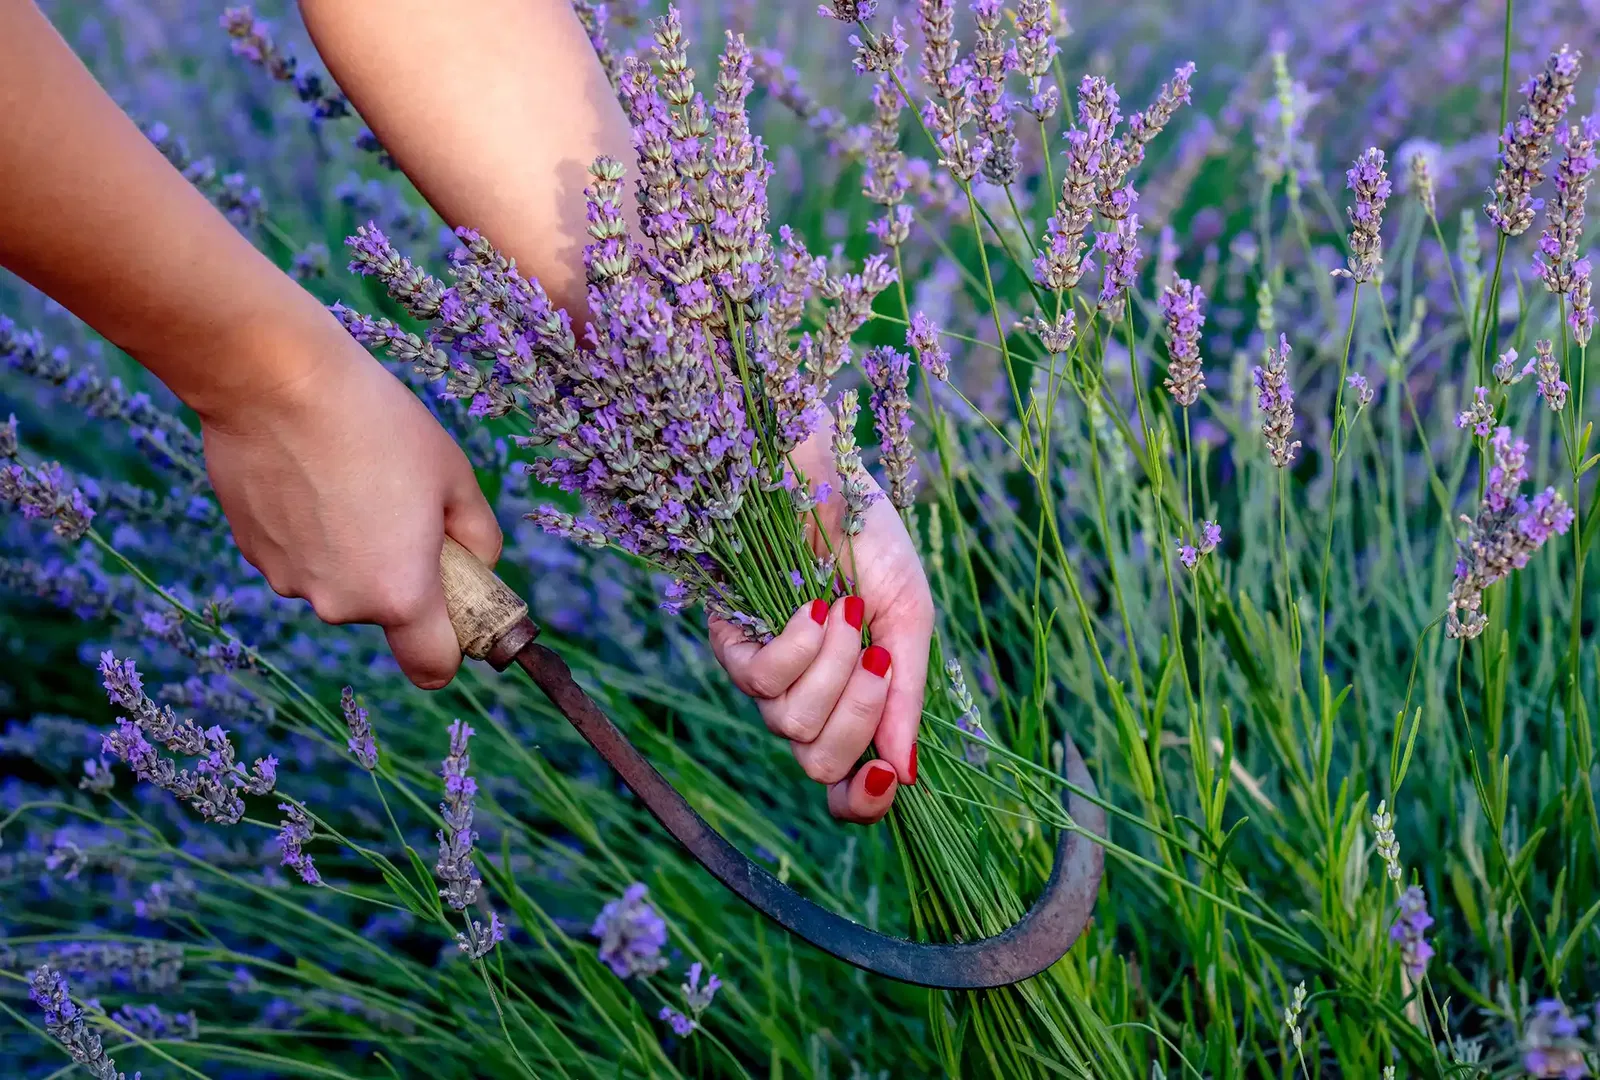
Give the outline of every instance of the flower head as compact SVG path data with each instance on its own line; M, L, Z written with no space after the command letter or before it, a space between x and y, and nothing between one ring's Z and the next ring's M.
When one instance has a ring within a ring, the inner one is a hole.
M1203 290L1181 277L1163 290L1159 304L1165 323L1170 361L1165 385L1179 406L1188 407L1194 404L1205 387L1204 373L1201 368L1200 332L1205 323L1204 306L1206 297Z
M1371 282L1377 277L1382 265L1381 234L1382 215L1392 188L1385 169L1385 156L1379 148L1371 147L1362 154L1347 172L1347 186L1355 194L1356 204L1347 210L1351 224L1349 243L1348 269L1337 269L1334 273L1352 278L1357 283Z
M1405 969L1412 980L1421 980L1435 951L1424 935L1434 922L1428 911L1423 888L1413 885L1404 890L1398 901L1396 915L1390 930L1390 940L1400 946Z
M1560 364L1553 352L1553 341L1546 339L1535 342L1536 354L1523 373L1537 376L1537 392L1552 412L1561 412L1565 405L1569 387L1561 377Z
M475 731L458 718L449 725L449 752L442 765L445 793L440 808L445 828L438 833L440 852L435 869L446 885L439 893L454 910L463 911L476 901L482 883L472 858L477 834L472 828L477 784L469 774L468 744Z
M599 957L620 979L653 974L666 965L667 959L660 954L668 939L664 920L647 899L648 889L643 883L634 883L627 888L620 899L609 901L602 909L591 928L591 935L600 940Z
M1291 351L1285 335L1280 335L1278 347L1268 349L1266 367L1257 366L1252 370L1257 392L1257 405L1263 416L1262 431L1274 466L1284 468L1293 462L1295 454L1301 445L1300 441L1291 439L1295 422L1293 391L1288 382L1287 359Z
M1470 427L1478 438L1487 438L1493 433L1496 418L1493 404L1489 399L1489 392L1487 387L1480 386L1475 388L1473 401L1469 408L1458 413L1456 420L1456 427L1465 429Z
M1551 138L1574 99L1573 88L1579 73L1579 54L1564 46L1550 56L1543 71L1524 84L1522 91L1527 97L1515 119L1508 123L1500 138L1500 163L1493 188L1493 199L1485 207L1486 214L1499 231L1507 236L1520 236L1532 223L1540 204L1531 194L1543 178L1543 168L1549 157Z

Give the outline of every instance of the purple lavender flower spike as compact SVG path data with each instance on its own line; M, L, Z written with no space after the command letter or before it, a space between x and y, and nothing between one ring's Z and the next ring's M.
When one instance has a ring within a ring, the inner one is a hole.
M1434 953L1433 948L1424 935L1434 922L1428 911L1423 889L1414 885L1407 888L1399 898L1396 917L1390 931L1390 939L1401 947L1403 964L1412 981L1419 981L1426 972L1428 962Z
M341 710L348 733L348 748L362 766L369 771L375 770L377 759L377 750L366 710L358 705L352 687L343 687L341 695Z
M1347 173L1347 186L1355 194L1356 204L1347 209L1351 224L1349 243L1348 267L1334 270L1334 275L1349 277L1359 284L1376 280L1382 267L1381 236L1382 215L1392 188L1385 169L1385 154L1375 146L1364 151Z
M871 36L865 41L853 34L849 39L850 44L855 47L853 66L857 74L885 73L899 70L907 45L903 27L897 18L891 18L891 28L886 32Z
M1206 298L1202 290L1186 279L1180 278L1163 290L1159 305L1165 323L1170 361L1165 384L1177 404L1186 408L1194 404L1205 387L1205 378L1201 367L1200 332L1205 323L1204 306Z
M883 495L871 481L862 463L854 432L859 410L858 398L855 390L846 390L839 395L834 406L834 431L832 446L835 467L840 477L845 513L842 529L846 536L856 536L864 528L867 509Z
M863 370L874 389L869 401L880 441L880 459L890 484L890 502L899 509L909 508L914 503L915 481L912 475L916 455L910 439L912 423L908 390L910 362L906 354L888 345L870 351L863 359Z
M1573 295L1577 290L1580 273L1578 247L1584 231L1585 211L1592 176L1597 164L1596 141L1600 136L1600 125L1593 116L1585 116L1577 124L1558 128L1554 140L1564 150L1553 177L1557 194L1554 202L1549 208L1546 227L1540 238L1533 268L1551 293L1569 297L1574 310L1588 306L1587 298L1580 300ZM1586 265L1581 275L1588 278Z
M590 930L591 936L600 940L599 958L620 978L652 975L668 963L661 952L667 941L666 923L647 899L648 889L643 883L634 883L627 888L620 899L609 901L601 910Z
M457 946L472 961L480 960L487 955L505 939L505 927L497 912L490 911L488 926L484 926L479 920L469 919L467 931L456 933Z
M665 1005L658 1014L658 1019L668 1022L676 1035L686 1038L699 1028L699 1021L704 1012L709 1009L722 983L717 975L711 974L702 986L703 965L698 961L691 965L680 988L687 1011L683 1012Z
M60 465L49 463L36 467L25 466L16 459L19 450L15 416L0 428L0 509L19 509L24 519L51 522L53 533L70 542L81 540L88 532L97 513L82 490L69 486Z
M296 871L306 885L321 886L324 882L311 857L304 850L304 845L313 838L314 828L310 819L298 804L280 803L278 809L285 814L278 837L281 850L281 864Z
M958 659L952 658L946 662L945 672L952 702L957 712L955 720L956 726L963 734L963 756L968 763L979 768L986 766L990 760L989 737L983 725L980 711L966 681L963 668Z
M1489 399L1488 388L1480 386L1475 388L1473 401L1470 407L1457 415L1456 426L1463 429L1470 427L1478 438L1490 438L1497 423L1493 404Z
M295 57L287 54L276 44L269 24L256 17L252 8L247 5L225 9L218 22L232 39L231 48L234 53L262 67L274 80L291 84L300 100L305 103L313 120L317 121L350 115L350 107L345 95L318 73L299 71Z
M1016 10L1016 33L1015 52L1018 69L1028 81L1029 101L1024 107L1042 123L1053 117L1059 105L1060 92L1058 87L1045 84L1059 49L1056 27L1049 0L1019 0Z
M1358 373L1350 373L1345 382L1356 397L1357 411L1363 409L1372 403L1375 397L1375 391L1370 382L1364 374Z
M94 1080L127 1080L125 1074L117 1071L113 1059L106 1055L100 1036L86 1025L83 1009L72 1001L67 979L47 965L42 965L32 973L30 984L30 998L44 1013L45 1028L48 1034L62 1044L73 1061L84 1068ZM140 1080L137 1073L133 1080Z
M903 97L892 79L886 74L880 78L874 88L874 117L864 173L864 192L868 198L886 207L886 216L869 224L869 231L887 247L897 248L909 237L911 212L903 203L910 186L905 157L899 146L899 123Z
M970 76L966 88L980 133L988 148L982 164L982 173L985 179L997 185L1006 186L1015 180L1020 169L1016 138L1011 117L1012 107L1005 94L1005 84L1008 73L1016 68L1018 57L1001 32L1002 0L972 0L970 8L974 18L975 34Z
M948 381L950 357L940 339L940 331L923 312L917 311L912 315L906 337L906 346L916 352L919 362L928 374L941 381Z
M1532 1077L1565 1080L1579 1080L1590 1075L1585 1052L1588 1048L1582 1033L1589 1025L1589 1017L1575 1016L1560 1000L1546 999L1536 1003L1524 1026L1521 1046L1523 1067Z
M1295 420L1293 404L1294 395L1288 379L1287 360L1291 351L1285 335L1280 335L1278 347L1268 349L1268 362L1265 368L1258 366L1252 370L1258 396L1257 405L1263 416L1262 432L1273 464L1279 468L1284 468L1293 462L1295 454L1302 444L1297 440L1291 441Z
M1054 319L1029 316L1023 319L1019 326L1022 330L1035 334L1046 351L1054 355L1062 355L1070 352L1076 339L1076 313L1067 309L1059 317Z
M1581 349L1585 349L1591 338L1596 321L1595 311L1591 301L1591 261L1586 256L1575 263L1573 269L1573 284L1567 296L1568 321L1576 342Z
M1535 342L1536 354L1524 373L1537 376L1537 392L1552 412L1561 412L1565 407L1569 386L1561 377L1561 364L1553 354L1554 344L1548 339Z
M1118 96L1113 85L1098 77L1085 77L1079 87L1078 126L1066 133L1067 149L1060 196L1041 251L1034 264L1036 279L1057 293L1074 287L1092 264L1084 256L1085 234L1097 210L1105 211L1100 195L1102 182L1107 181L1106 166L1108 151L1121 118ZM1117 202L1125 202L1125 197L1119 196Z
M445 784L445 797L440 807L446 828L438 833L440 853L435 869L446 885L439 893L454 910L463 911L476 901L482 883L472 858L477 834L472 828L477 784L468 773L469 764L468 745L474 730L457 718L449 727L450 747L442 768Z
M1551 139L1575 98L1572 91L1578 76L1580 55L1564 46L1550 56L1543 71L1524 84L1522 91L1527 97L1516 118L1508 124L1500 137L1500 164L1493 187L1493 199L1484 207L1488 217L1500 232L1511 237L1521 235L1532 224L1538 205L1532 194L1543 178L1543 168L1549 157Z

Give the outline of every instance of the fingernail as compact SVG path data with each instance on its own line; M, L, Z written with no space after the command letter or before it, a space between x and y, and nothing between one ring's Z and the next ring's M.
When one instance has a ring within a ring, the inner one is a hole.
M875 644L868 647L862 655L861 662L863 668L878 677L882 678L886 675L891 663L891 656L887 649Z
M861 629L864 619L864 601L859 596L851 595L844 599L844 614L846 621L852 628L857 630Z
M820 625L825 624L829 609L827 602L820 598L811 602L810 607L810 615L814 622Z
M883 795L888 789L895 776L893 769L880 765L874 765L868 770L865 782L865 787L868 795L875 798Z
M916 782L918 755L918 745L914 743L910 754L909 765L909 772L908 785L914 785Z

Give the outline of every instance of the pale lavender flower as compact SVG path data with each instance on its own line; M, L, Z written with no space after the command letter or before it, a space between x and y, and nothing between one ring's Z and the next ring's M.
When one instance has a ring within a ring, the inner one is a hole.
M969 764L980 768L986 766L990 760L989 736L984 728L980 711L967 685L963 669L958 659L952 657L944 666L952 703L957 711L955 720L956 726L963 734L962 744L964 757Z
M1430 219L1436 215L1436 197L1435 182L1429 162L1430 154L1419 146L1412 150L1409 159L1409 164L1412 190L1416 193Z
M862 368L873 389L869 401L880 443L880 459L888 479L890 502L900 510L913 505L916 482L912 474L916 455L910 439L912 424L909 396L910 357L891 346L883 346L869 351L863 358Z
M1347 260L1348 269L1334 269L1333 274L1351 278L1358 283L1372 282L1377 278L1382 266L1381 239L1382 215L1392 188L1385 169L1385 156L1379 148L1371 147L1364 152L1347 172L1347 187L1355 194L1356 204L1346 209L1352 226L1349 238L1350 253Z
M868 229L885 247L896 248L910 236L911 208L902 204L910 186L904 153L900 149L899 122L903 99L899 89L891 78L885 74L874 86L874 117L863 176L864 192L868 198L886 207L885 216L869 223Z
M1059 105L1059 88L1045 83L1059 49L1050 0L1019 0L1016 10L1016 32L1015 51L1018 69L1028 80L1029 101L1024 107L1042 123L1054 115Z
M928 374L942 381L948 381L950 356L940 340L939 330L922 310L912 314L905 340L906 346L916 352L919 362Z
M1408 974L1413 981L1420 980L1425 974L1428 962L1434 954L1434 949L1424 935L1434 922L1428 911L1423 888L1413 885L1404 890L1398 901L1396 916L1390 930L1390 940L1399 945L1402 953L1402 960Z
M1179 106L1191 103L1191 80L1196 70L1195 63L1187 62L1176 69L1172 79L1162 86L1156 101L1148 108L1133 114L1128 121L1128 132L1121 142L1120 151L1124 163L1121 167L1124 173L1138 167L1144 160L1146 146L1165 129Z
M1098 298L1100 306L1113 312L1120 312L1123 299L1137 276L1138 261L1142 253L1138 242L1139 220L1137 213L1116 220L1114 230L1098 232L1094 247L1103 254L1104 272L1102 287Z
M471 960L479 960L486 956L505 939L505 925L496 912L490 910L488 926L484 926L479 920L469 918L467 931L456 933L456 941L461 952Z
M126 1076L116 1070L114 1060L106 1055L99 1035L86 1025L83 1010L72 1001L67 979L47 965L42 965L33 972L30 983L30 998L44 1013L45 1028L49 1035L61 1043L74 1063L83 1067L94 1080L126 1080ZM133 1080L140 1080L137 1073Z
M96 515L82 489L69 486L61 467L53 462L32 468L17 461L19 449L16 418L12 416L0 429L0 509L18 508L25 519L51 522L53 532L67 541L80 541L88 532Z
M855 536L864 528L867 509L883 495L871 481L863 465L854 432L859 412L858 396L854 389L839 393L834 406L834 430L832 449L835 467L840 477L840 493L844 499L845 511L842 528L846 536Z
M1552 294L1571 294L1577 283L1578 246L1583 236L1585 209L1592 175L1597 165L1596 141L1600 136L1600 125L1593 116L1585 116L1575 125L1565 126L1556 131L1555 140L1564 150L1554 174L1556 198L1547 215L1547 225L1540 238L1534 260L1534 270Z
M1102 78L1085 76L1079 88L1078 125L1066 133L1066 164L1063 172L1061 194L1041 252L1033 264L1037 280L1057 293L1074 287L1092 264L1084 255L1084 236L1097 209L1101 209L1100 189L1107 152L1121 117L1116 89Z
M1519 492L1526 475L1527 442L1513 438L1509 427L1497 428L1491 444L1495 460L1476 518L1462 518L1468 525L1467 537L1458 541L1459 554L1446 622L1446 634L1452 638L1471 639L1482 633L1487 621L1481 610L1484 590L1527 562L1553 535L1565 534L1575 519L1574 511L1554 488L1547 488L1530 500Z
M1585 256L1573 265L1573 284L1567 296L1568 320L1576 341L1580 348L1585 348L1590 341L1596 321L1596 314L1591 302L1591 260Z
M348 733L347 747L362 766L369 771L375 769L377 758L377 750L366 710L358 705L352 687L343 687L341 695L341 710Z
M1473 402L1469 408L1458 413L1456 420L1456 427L1465 429L1470 427L1478 438L1489 438L1493 432L1496 422L1494 407L1490 401L1488 388L1480 386L1475 388Z
M1186 408L1194 404L1205 387L1205 380L1201 365L1200 332L1205 323L1204 306L1206 298L1203 290L1188 280L1181 278L1163 289L1159 305L1165 324L1170 361L1165 385L1178 405Z
M648 887L642 883L634 883L627 888L620 899L609 901L601 910L590 930L591 936L600 940L599 957L619 978L651 975L663 968L668 960L660 954L667 941L666 923L647 899Z
M959 41L954 38L954 9L952 0L918 0L918 21L924 43L920 72L922 78L940 98L953 99L958 95L955 77L958 60Z
M298 804L280 803L277 808L286 815L281 823L278 839L281 850L281 864L296 871L304 883L313 886L320 886L324 884L311 856L304 851L304 845L314 837L314 827L310 818Z
M351 110L345 95L318 73L299 71L295 57L286 53L276 44L269 24L256 17L251 7L247 5L225 9L219 20L220 25L232 39L231 47L234 53L260 66L275 80L291 84L300 100L306 104L313 119L320 120L347 116Z
M855 47L853 66L857 74L884 73L898 70L907 47L903 27L897 18L891 18L891 26L888 32L870 36L867 41L854 34L849 39L850 44Z
M1586 1016L1574 1016L1562 1002L1551 998L1537 1002L1525 1024L1521 1046L1523 1067L1531 1076L1547 1080L1579 1080L1590 1075L1586 1061L1586 1045L1581 1033L1590 1023Z
M1570 387L1561 377L1561 366L1553 351L1553 342L1549 340L1539 340L1535 342L1536 356L1530 361L1524 373L1537 376L1537 392L1552 412L1563 411Z
M1200 560L1217 548L1221 541L1221 528L1216 522L1208 520L1202 523L1199 537L1194 544L1181 540L1177 541L1178 556L1182 566L1191 571L1197 569Z
M669 1006L663 1006L658 1015L658 1019L668 1022L677 1036L686 1037L698 1029L701 1016L710 1006L722 983L719 977L712 973L702 986L703 965L697 961L688 968L685 981L680 988L683 995L687 1012L682 1012Z
M1002 0L973 0L970 9L974 17L975 35L971 60L971 70L966 90L972 101L978 128L988 146L982 167L983 176L992 183L1004 186L1014 181L1020 168L1010 106L1005 94L1005 82L1008 73L1015 68L1018 58L1014 49L1009 48L1001 32Z
M1578 76L1580 55L1564 46L1550 56L1543 71L1526 82L1522 89L1528 100L1520 107L1518 116L1508 124L1500 137L1500 164L1493 187L1493 199L1485 207L1486 214L1499 231L1507 236L1519 236L1531 225L1541 204L1532 194L1543 178L1543 169L1550 152L1550 140L1575 99L1572 90Z
M1498 382L1504 387L1508 387L1521 381L1526 375L1525 369L1517 363L1519 356L1517 351L1514 347L1508 349L1499 356L1492 370Z
M1056 355L1061 355L1070 351L1076 339L1075 311L1065 310L1059 318L1053 319L1031 316L1025 317L1019 325L1021 329L1036 335L1047 352Z
M477 784L469 774L468 744L475 731L458 718L449 725L450 742L449 752L443 763L442 772L445 782L445 797L439 808L446 827L436 834L441 848L435 870L446 884L439 894L454 910L463 911L478 899L481 882L473 860L474 846L478 834L472 829Z
M1262 432L1274 465L1282 469L1292 463L1301 443L1297 439L1291 442L1295 421L1293 404L1294 396L1288 380L1287 360L1291 351L1285 335L1280 335L1278 347L1268 349L1266 368L1258 366L1252 370L1257 393L1257 404L1263 416Z
M1355 395L1358 410L1363 409L1373 402L1375 395L1374 390L1366 376L1360 373L1352 373L1346 379L1347 384Z

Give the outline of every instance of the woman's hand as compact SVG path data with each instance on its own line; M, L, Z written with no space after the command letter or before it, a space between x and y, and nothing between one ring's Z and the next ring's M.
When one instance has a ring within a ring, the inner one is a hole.
M419 687L434 690L450 682L462 660L446 608L438 564L446 532L490 566L500 555L501 531L464 454L415 396L325 314L309 335L264 347L296 354L264 358L254 369L296 372L284 383L239 398L238 406L201 414L208 471L241 552L281 595L307 599L322 620L332 623L373 623L383 627L399 667Z
M762 646L747 640L739 627L714 619L709 630L714 652L738 687L755 699L768 728L788 741L807 776L829 786L828 805L834 817L864 824L877 821L887 812L899 784L916 782L916 748L933 622L931 593L915 548L896 510L883 498L868 510L864 529L846 544L841 529L842 508L837 497L822 509L822 517L836 552L853 552L856 593L828 604L820 599L802 606L774 639ZM827 480L839 491L824 435L816 435L792 454L796 465L810 481ZM882 755L856 767L870 744ZM861 628L870 632L872 645L861 648Z

